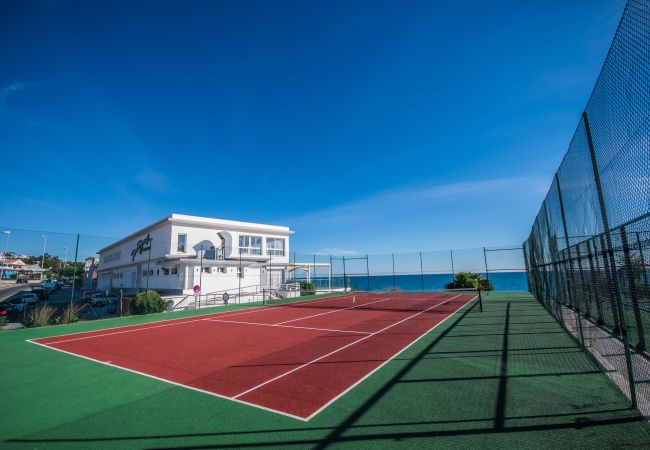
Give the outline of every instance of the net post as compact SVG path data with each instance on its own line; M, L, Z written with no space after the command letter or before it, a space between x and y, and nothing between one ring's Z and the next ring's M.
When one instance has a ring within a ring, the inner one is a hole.
M483 307L482 296L481 292L480 283L477 283L477 288L479 303L479 307L481 314L483 311Z
M343 267L343 274L344 288L344 292L347 292L347 284L346 271L345 256L342 257Z

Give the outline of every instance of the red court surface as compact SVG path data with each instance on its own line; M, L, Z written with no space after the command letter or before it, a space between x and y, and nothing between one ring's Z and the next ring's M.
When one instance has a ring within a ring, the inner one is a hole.
M234 311L34 340L30 342L185 387L307 421L476 297L470 294L367 294L329 298L291 304Z

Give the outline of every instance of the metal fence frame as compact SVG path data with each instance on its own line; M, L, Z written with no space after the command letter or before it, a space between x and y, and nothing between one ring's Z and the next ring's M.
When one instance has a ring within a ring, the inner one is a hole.
M650 237L650 0L629 0L596 84L566 153L531 229L531 233L523 245L530 291L565 328L630 399L631 405L650 418L650 389L647 382L650 378L650 286L648 282Z

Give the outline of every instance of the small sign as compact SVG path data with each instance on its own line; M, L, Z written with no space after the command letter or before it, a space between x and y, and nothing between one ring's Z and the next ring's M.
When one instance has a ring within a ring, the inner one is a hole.
M200 285L195 285L193 288L194 293L198 294L199 292L200 294L201 289Z
M229 299L229 294L226 292L225 291L222 297L223 297L223 301L227 306Z

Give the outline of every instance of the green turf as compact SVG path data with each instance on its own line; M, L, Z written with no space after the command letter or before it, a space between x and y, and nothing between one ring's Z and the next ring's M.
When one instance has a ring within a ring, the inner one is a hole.
M0 379L3 395L0 417L0 447L21 449L170 448L288 447L311 448L328 446L358 448L601 448L642 447L650 444L650 427L627 403L626 399L593 365L541 306L526 294L492 294L485 298L483 314L476 307L464 309L307 423L175 386L30 344L26 339L199 314L211 311L196 311L0 333L0 354L3 358Z

